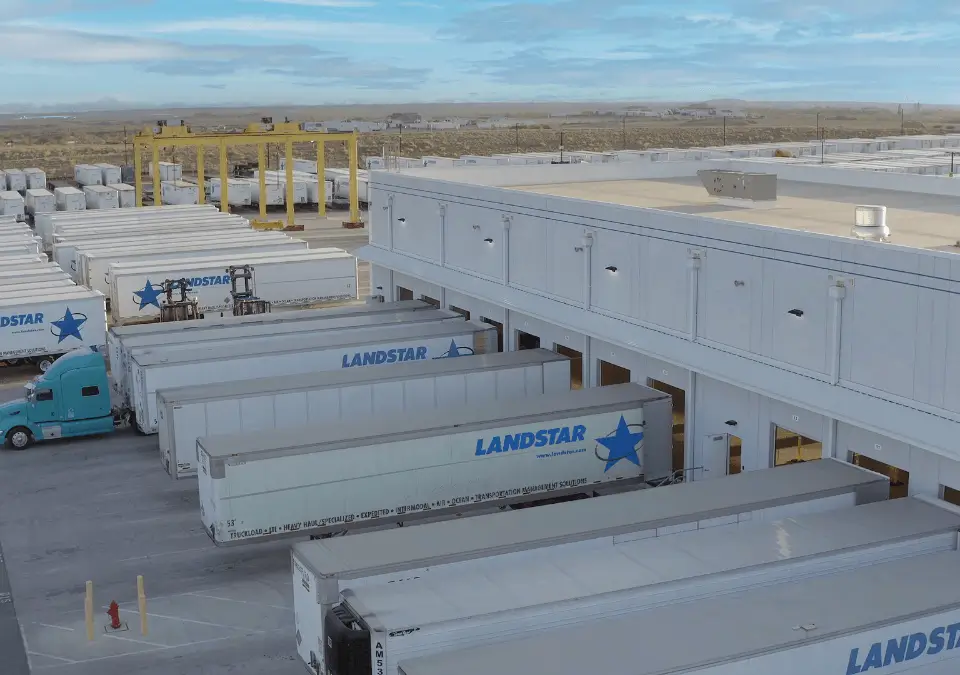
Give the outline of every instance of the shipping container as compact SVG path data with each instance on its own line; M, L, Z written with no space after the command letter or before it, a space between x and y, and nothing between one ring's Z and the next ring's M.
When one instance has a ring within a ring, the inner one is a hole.
M888 571L852 593L835 581L889 565L950 556L954 573L960 571L954 511L912 497L769 523L747 523L731 528L701 530L625 543L575 569L574 556L554 561L546 550L523 566L527 568L539 559L543 572L532 585L522 583L531 571L486 569L461 588L454 586L462 577L430 578L430 590L408 606L400 599L426 586L423 579L345 593L363 616L350 628L351 611L343 607L339 617L327 616L331 637L324 652L331 672L352 675L381 657L388 675L524 673L536 663L542 672L571 674L586 666L590 672L639 673L855 673L850 664L864 662L871 640L857 639L863 654L849 647L815 665L797 649L832 636L849 639L849 627L821 607L838 605L817 589L831 588L830 596L854 607L861 623L886 635L901 635L884 625L886 615L875 599L889 586L925 586L942 577L898 577ZM907 654L911 642L924 638L914 658L925 652L927 631L906 631L900 647L881 642L889 651ZM365 638L377 643L380 654L361 660L351 653ZM415 632L398 631L393 626L414 617ZM442 623L461 613L473 614L457 626ZM570 575L551 585L563 570ZM786 649L776 661L769 654ZM822 645L807 656L822 655ZM689 620L696 613L709 621ZM591 651L591 660L578 655Z
M477 156L478 155L464 155L460 157L464 162L464 166L495 166L508 164L508 160L503 157Z
M47 184L46 175L44 171L38 168L23 168L23 173L26 178L26 189L30 190L35 189L47 189Z
M0 360L16 359L46 360L51 356L57 356L77 347L105 345L106 317L103 295L78 287L46 291L20 297L3 296L0 300Z
M86 210L115 209L119 208L118 193L117 191L104 185L84 185L83 190L86 201Z
M720 477L714 480L670 484L656 489L634 490L591 499L543 505L537 508L508 511L422 524L415 527L384 529L294 544L292 552L295 627L303 639L298 641L298 654L304 664L316 667L323 657L323 618L339 600L343 589L398 582L423 577L465 564L483 565L487 559L502 561L522 560L534 550L588 550L616 547L618 543L687 530L734 526L741 522L768 522L799 515L829 512L888 499L889 478L833 458Z
M307 307L311 305L357 299L357 262L355 257L343 251L314 252L308 249L309 255L291 257L283 253L251 256L240 259L227 256L211 259L188 259L179 263L155 265L126 273L110 272L111 314L115 322L159 317L161 283L166 279L187 279L198 302L198 310L204 314L232 311L231 280L226 271L230 265L251 265L254 276L254 293L257 298L270 302L272 307Z
M0 262L4 271L12 271L18 269L41 269L50 265L49 260L45 257L35 253L31 254L27 252L8 252L0 249Z
M16 191L8 190L0 191L0 215L11 216L21 216L25 214L25 205L23 197Z
M33 216L39 213L52 213L56 212L56 199L54 195L46 189L40 188L32 188L26 190L25 201L25 212Z
M22 170L13 168L6 168L4 172L6 180L4 190L13 191L23 194L27 188L27 178Z
M99 169L101 173L101 184L104 185L117 184L122 182L121 167L107 163L98 163L93 165Z
M24 280L19 283L7 284L0 283L0 297L15 297L39 294L49 292L57 292L61 289L68 288L78 288L78 286L69 278L55 278Z
M316 160L311 160L295 158L293 160L294 170L315 175L318 174L317 164ZM284 172L286 168L286 158L282 156L279 160L279 169Z
M167 205L195 205L199 203L199 187L198 185L182 181L161 181L161 203Z
M136 208L136 190L134 186L129 185L122 183L111 183L106 185L112 189L117 190L118 194L118 203L120 208Z
M86 208L86 197L82 191L73 187L55 187L54 192L58 212L73 212L84 211Z
M181 181L183 177L182 168L181 164L166 162L158 162L159 172L160 181ZM154 168L152 160L148 167L150 177L154 177Z
M0 265L0 285L4 286L15 285L22 283L29 283L51 279L60 279L72 281L69 275L55 265L39 266L35 269L25 270L20 269L14 270L10 270L6 269L6 265Z
M379 416L409 411L416 412L569 391L571 378L569 358L548 350L538 349L480 355L458 359L441 359L427 362L399 363L377 369L353 369L163 390L157 391L159 416L159 443L162 463L173 479L196 475L196 440L201 437L228 433L261 431Z
M268 206L279 206L285 203L284 187L279 183L273 183L267 182L264 187L265 189L265 194L262 201ZM259 180L246 179L251 187L251 203L259 205L261 200Z
M99 185L103 185L103 172L98 166L87 164L79 164L74 166L74 179L78 186Z
M470 322L443 321L435 323L412 324L331 331L314 335L296 334L247 339L228 346L217 345L190 350L166 350L160 347L129 352L129 367L133 384L132 399L136 413L137 426L145 433L156 434L158 422L156 391L163 388L249 379L270 375L279 376L346 367L372 366L406 360L424 360L449 356L452 350L464 354L497 351L496 331L489 325Z
M334 201L343 202L349 201L349 171L345 169L328 169L325 169L325 178L329 180L333 181L333 195ZM369 172L360 170L357 179L358 198L361 203L369 203L368 191Z
M436 411L356 418L348 422L198 438L197 445L201 517L206 531L217 545L257 541L298 534L332 534L365 527L466 513L479 509L589 493L608 484L628 490L671 474L672 407L670 395L633 383L518 399L488 402ZM344 363L356 362L367 355L346 353L342 357Z
M447 167L453 167L464 166L466 163L465 159L439 156L424 156L422 159L423 166L428 167L434 166Z
M319 186L317 176L300 172L295 172L293 180L294 198L294 203L319 203ZM286 203L286 176L284 171L264 171L264 178L265 184L275 183L282 186L284 193L284 203ZM255 169L253 180L259 184L259 171Z
M228 189L228 204L232 206L249 206L252 202L252 194L250 182L244 179L228 179L227 183ZM207 181L206 195L210 201L219 203L221 200L220 178L212 178Z

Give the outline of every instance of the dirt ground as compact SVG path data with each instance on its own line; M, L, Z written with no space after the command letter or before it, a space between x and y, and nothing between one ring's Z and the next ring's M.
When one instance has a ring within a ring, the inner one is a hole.
M729 144L809 140L818 137L818 124L827 138L951 132L960 129L960 111L930 108L920 112L911 107L902 119L895 108L749 108L751 119L680 120L649 118L627 118L583 112L551 117L551 110L528 105L517 111L487 104L461 107L413 106L350 108L301 108L279 111L244 109L209 109L166 111L124 111L76 114L73 119L18 119L14 115L0 116L0 167L40 167L54 180L72 179L73 164L100 162L132 164L132 138L139 130L159 119L183 119L195 130L236 131L268 114L276 120L319 121L326 119L383 119L393 111L413 109L425 118L456 115L467 119L494 115L523 120L524 126L489 130L467 129L451 131L396 131L361 134L360 156L391 154L414 157L558 150L562 142L566 150L644 149L654 147L690 147ZM195 171L196 157L194 151L166 151L162 160L183 162L186 174ZM256 162L255 145L232 149L230 159L233 163ZM327 166L346 166L346 154L339 144L327 145ZM214 150L207 150L206 162L210 176L216 174L217 158ZM283 149L269 148L269 165L275 166ZM309 146L295 147L296 156L309 156L315 151Z

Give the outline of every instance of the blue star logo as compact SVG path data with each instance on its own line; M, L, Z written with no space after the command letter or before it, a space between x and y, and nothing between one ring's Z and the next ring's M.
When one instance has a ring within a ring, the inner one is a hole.
M621 415L616 431L607 437L596 439L598 443L608 449L608 455L605 459L596 453L598 458L606 462L605 473L613 467L621 460L626 460L640 467L641 463L638 455L637 446L642 442L644 435L642 431L631 433L630 426Z
M79 313L75 314L67 307L64 317L59 320L51 322L51 333L58 338L58 344L63 342L67 337L74 337L80 340L83 339L79 328L86 322L87 318L85 315ZM58 332L54 332L55 327Z
M139 303L140 311L150 304L160 309L159 298L162 293L162 289L158 289L148 278L143 290L133 292Z
M456 344L455 340L452 340L447 352L436 358L450 358L468 355L474 355L475 351L469 347L461 347Z

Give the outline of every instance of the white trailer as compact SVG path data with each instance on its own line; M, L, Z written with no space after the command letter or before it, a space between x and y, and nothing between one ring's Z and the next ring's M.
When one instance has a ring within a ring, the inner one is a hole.
M177 479L196 475L196 443L198 438L236 432L249 432L344 421L360 416L372 418L401 412L436 410L488 401L512 399L570 391L570 359L549 350L539 349L479 355L466 358L395 364L378 369L353 369L163 390L157 391L159 414L159 443L162 463L171 477Z
M225 269L232 265L252 265L254 277L254 292L257 298L268 301L275 307L306 307L311 305L357 299L357 262L355 257L343 251L318 252L307 249L308 254L293 258L284 253L267 254L232 258L228 256L203 259L186 259L181 262L149 265L152 269L141 268L124 273L110 272L111 317L118 323L134 319L159 317L159 285L166 279L187 279L198 302L198 308L201 313L232 311L231 280Z
M56 212L56 199L54 195L46 189L40 188L30 188L26 190L25 201L25 212L33 216L39 213L52 213Z
M199 204L200 189L198 185L180 180L176 181L161 181L161 203L167 205L195 205Z
M474 155L464 155L460 157L464 162L464 166L496 166L508 164L508 160L503 157L480 156Z
M101 174L101 184L106 186L112 184L117 184L122 182L122 173L120 167L109 163L96 163L94 166L100 170Z
M58 292L59 289L68 288L77 288L77 285L70 279L52 279L45 279L26 281L16 284L0 284L0 297L19 297L29 295Z
M637 488L646 481L671 474L672 412L670 395L634 383L525 398L488 402L436 411L289 429L205 437L197 440L201 518L207 532L216 545L249 542L299 534L331 534L360 528L460 514L486 508L591 493L604 487Z
M90 185L103 185L103 172L98 166L87 164L77 164L74 170L74 179L78 186L82 187Z
M46 189L47 186L46 175L44 171L38 168L23 168L23 173L26 178L26 189Z
M294 171L297 171L312 174L316 176L318 172L317 164L316 160L310 160L297 158L293 158L293 165ZM279 160L279 169L284 172L286 168L286 158L282 156Z
M248 180L227 178L228 196L228 204L232 206L249 206L252 202L251 183ZM212 178L207 181L207 188L206 192L207 196L210 201L219 203L221 200L221 180L218 178Z
M601 586L583 579L594 569L593 560L556 588L544 580L526 588L520 581L513 585L513 606L494 628L488 622L497 612L471 617L468 630L430 625L430 616L451 616L465 606L476 606L477 595L507 582L489 570L478 571L453 606L443 602L457 592L451 587L417 599L416 607L379 605L359 631L332 621L327 626L340 632L326 652L336 663L328 672L349 675L359 672L347 657L361 638L380 644L385 675L429 675L438 673L519 675L530 671L567 674L587 672L648 675L668 673L754 674L859 673L875 642L879 669L885 654L900 653L897 662L916 659L927 652L927 636L949 621L924 622L904 631L889 628L887 610L893 608L918 624L918 605L897 592L890 601L886 586L907 587L942 611L953 602L952 621L960 620L960 593L937 596L935 586L960 571L954 511L913 499L875 503L839 512L765 524L690 533L625 544L616 558L621 565ZM581 598L554 606L537 604L538 600L565 594L571 586L580 586ZM395 636L392 625L418 613L417 630ZM842 617L854 617L877 637L851 637L852 627ZM397 591L413 591L419 581L397 583ZM609 571L614 555L598 562L595 569ZM932 562L946 559L952 564L936 573ZM648 552L656 557L645 570L641 563ZM560 568L547 559L545 577ZM839 639L844 647L827 649L830 639ZM368 670L375 659L354 659ZM726 533L742 546L728 546L723 537ZM888 528L879 518L883 513L893 519ZM939 652L948 646L940 629ZM371 587L382 597L385 586ZM631 584L625 593L613 590ZM364 602L362 589L354 600Z
M5 190L18 192L22 194L27 188L27 180L24 172L19 169L12 168L4 169L4 172L6 180L4 188Z
M86 210L115 209L119 208L118 194L117 191L104 185L84 185L83 190L86 201Z
M118 192L118 203L120 208L136 208L136 190L134 186L122 183L110 183L106 186Z
M566 675L601 673L609 675L746 675L865 674L874 672L920 675L953 675L960 670L960 593L954 582L960 570L960 557L954 549L917 555L756 588L724 593L695 602L682 602L568 626L498 637L496 643L464 648L439 655L414 657L401 661L397 672L403 675L528 675L533 672ZM353 670L333 668L326 672L349 675ZM354 659L369 672L373 662Z
M54 192L58 212L73 212L84 211L86 208L86 197L82 191L73 187L55 187Z
M251 203L259 205L262 199L266 206L279 206L285 204L285 193L283 185L277 182L266 182L264 186L264 194L261 198L259 180L247 179L251 187Z
M21 252L8 253L0 248L0 265L4 271L11 271L33 269L40 269L49 266L49 260L44 256L34 253L32 254L25 251Z
M303 172L295 172L293 180L294 203L318 203L319 189L317 177L305 178ZM286 203L286 174L282 171L264 171L264 178L265 186L272 183L281 185L284 195L284 203ZM259 171L255 169L252 181L256 181L259 188Z
M449 356L452 351L465 354L497 351L496 331L487 324L446 320L438 322L327 331L323 333L278 335L246 339L227 346L218 345L194 349L158 348L129 351L129 368L133 384L132 399L138 427L145 433L157 433L158 418L156 390L164 388L250 379L269 375L280 376L347 367L373 366L400 361L433 359Z
M534 550L587 550L616 547L619 543L678 531L735 526L740 522L769 522L800 515L829 512L888 499L890 483L886 477L837 460L829 459L727 476L715 480L672 484L653 490L636 490L585 500L549 504L539 507L429 523L410 528L392 528L294 544L292 554L295 626L302 639L298 641L298 654L304 664L316 668L324 656L323 620L328 611L339 602L343 589L400 582L405 579L420 578L452 567L488 559L497 561L520 560Z
M162 181L181 181L183 176L182 165L174 163L166 162L158 162L159 176ZM150 177L154 177L154 166L152 160L148 167Z
M27 254L40 254L40 243L37 238L29 234L10 233L0 234L0 256ZM0 193L1 200L3 193Z
M27 360L39 364L43 372L57 356L81 346L100 346L105 344L106 332L106 316L103 296L95 292L76 287L46 291L26 296L5 296L0 299L0 359L5 361L18 360Z
M325 169L325 179L333 181L333 197L334 201L343 202L349 201L349 170L345 169L331 169ZM369 203L368 189L369 177L369 171L359 170L357 176L357 180L358 198L361 203Z
M428 167L432 166L453 167L463 166L466 164L465 160L461 158L457 158L437 156L424 156L422 159L423 166Z
M22 216L25 212L25 204L23 198L18 191L5 190L0 192L0 215L9 216Z
M146 247L138 249L127 246L110 249L101 249L94 251L78 251L77 260L78 276L74 279L86 286L100 291L106 296L109 292L107 281L107 272L110 264L116 262L130 262L152 259L161 260L165 259L170 260L236 252L271 252L308 249L307 243L301 240L281 236L256 238L242 237L231 234L230 238L217 241L200 240L196 243Z
M9 270L5 269L5 265L0 265L0 285L6 286L13 285L20 283L29 283L51 279L58 279L71 280L68 274L57 266L53 265L49 265L28 270Z
M238 223L244 227L250 228L249 221L238 216L222 214L214 210L194 212L174 213L165 216L147 217L138 217L135 213L137 209L126 209L122 211L107 210L98 212L105 214L132 214L132 218L106 218L102 221L50 219L50 214L41 214L35 219L36 233L43 238L44 246L49 250L56 235L69 235L73 233L104 231L118 232L123 230L138 231L153 229L160 231L177 226L183 223L196 223L205 222L226 223L232 228Z

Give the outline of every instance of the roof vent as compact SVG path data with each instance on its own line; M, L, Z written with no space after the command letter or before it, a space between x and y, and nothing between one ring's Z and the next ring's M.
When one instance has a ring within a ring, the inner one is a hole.
M857 205L855 209L855 222L851 234L858 239L882 242L888 241L892 233L886 223L886 207L878 205Z

